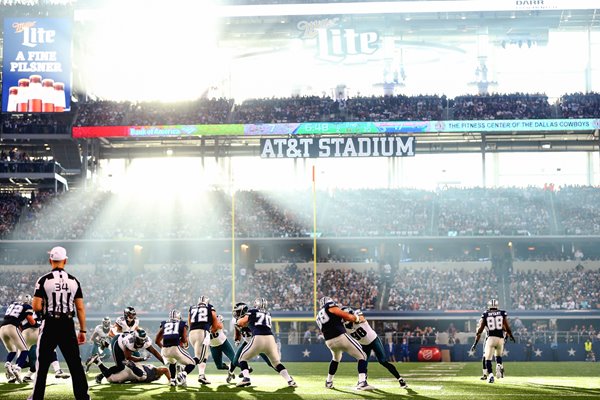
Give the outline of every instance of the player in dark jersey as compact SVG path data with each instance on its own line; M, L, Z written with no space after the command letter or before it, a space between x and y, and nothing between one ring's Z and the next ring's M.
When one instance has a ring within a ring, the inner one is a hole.
M210 302L208 296L200 296L196 305L189 307L188 320L188 324L190 328L189 338L190 342L194 349L194 359L198 366L199 373L198 382L204 385L210 384L205 375L205 371L209 348L209 338L210 332L215 332L223 328L222 324L218 321L216 311Z
M186 322L181 320L181 313L176 310L172 310L169 315L169 320L162 321L158 332L155 339L155 343L161 348L161 354L168 365L171 377L170 382L171 387L178 384L183 387L187 386L186 379L188 374L192 372L196 364L194 360L185 349L188 345L187 325ZM178 375L176 372L176 367L178 362L186 367Z
M325 343L330 350L332 355L332 360L330 363L328 376L325 384L326 388L333 388L333 379L344 352L358 360L358 379L357 390L373 390L374 388L367 383L367 366L366 355L359 342L346 333L346 329L344 325L344 321L351 322L359 324L365 321L364 317L345 312L329 297L324 297L319 300L320 309L317 315L316 321L325 339Z
M244 377L236 386L243 387L251 385L248 361L260 354L263 353L268 357L272 365L275 365L275 369L287 382L288 386L293 387L297 387L296 383L290 375L285 367L280 361L280 357L275 339L271 329L271 316L267 309L267 301L263 298L259 298L254 301L254 308L248 310L247 314L236 321L236 325L242 327L249 327L253 336L250 340L249 344L244 348L241 354L239 363Z
M8 353L6 359L5 367L6 371L6 376L9 381L13 380L21 384L22 380L20 375L21 369L26 365L28 354L28 349L26 341L21 332L20 325L26 320L32 325L36 324L33 314L32 305L21 300L17 300L10 304L5 312L4 318L0 327L0 337ZM15 365L11 364L18 352L20 352Z
M488 378L487 379L488 383L494 383L494 376L492 372L492 359L495 354L496 358L497 366L496 370L499 378L504 377L504 368L502 362L502 356L504 348L505 332L514 343L515 340L509 325L506 311L498 309L498 299L491 299L488 303L488 310L483 313L480 319L475 341L470 350L475 352L475 348L484 330L487 330L487 338L485 344L484 356L486 361L486 365Z
M227 382L230 383L235 377L234 371L236 367L239 367L239 359L242 352L248 345L252 336L252 330L248 327L242 327L235 325L234 341L237 348L233 359L229 367ZM232 315L235 321L245 316L248 311L248 307L246 303L238 302L235 306L232 312ZM260 357L266 362L269 367L275 369L269 360L269 358L263 353L259 353ZM252 368L249 368L249 372L252 373ZM240 378L243 378L243 374L240 374Z

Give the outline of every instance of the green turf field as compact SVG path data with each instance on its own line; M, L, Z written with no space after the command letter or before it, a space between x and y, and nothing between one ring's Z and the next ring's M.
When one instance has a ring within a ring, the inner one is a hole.
M368 392L354 390L357 379L355 363L342 363L336 376L334 389L324 389L324 382L327 372L327 363L287 363L286 366L298 384L298 388L288 388L283 378L260 363L254 363L255 370L252 376L253 387L239 388L225 383L225 374L216 371L211 364L207 369L207 377L213 381L211 385L202 387L196 382L197 371L188 378L188 388L169 388L165 378L152 384L96 385L93 379L97 370L89 371L90 395L94 399L194 399L198 398L221 399L380 399L400 398L424 399L492 399L499 400L508 398L545 400L563 398L600 399L600 363L568 362L547 363L537 362L505 363L507 377L492 384L478 380L481 374L481 363L419 363L397 364L399 370L409 384L410 390L401 389L395 380L377 363L369 363L369 383L378 389ZM31 391L31 384L7 384L3 372L0 379L0 399L25 400ZM57 380L50 374L45 399L72 399L70 380Z

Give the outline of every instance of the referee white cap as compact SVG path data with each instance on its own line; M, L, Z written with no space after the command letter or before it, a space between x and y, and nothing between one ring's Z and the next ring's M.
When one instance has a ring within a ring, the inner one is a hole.
M56 261L60 261L68 259L66 249L62 247L58 246L53 248L48 252L50 260Z

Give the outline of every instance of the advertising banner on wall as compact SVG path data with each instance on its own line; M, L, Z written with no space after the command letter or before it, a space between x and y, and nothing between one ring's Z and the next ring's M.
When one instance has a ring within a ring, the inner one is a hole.
M71 55L72 21L68 19L44 18L4 18L4 25L2 103L2 112L34 113L41 112L61 112L70 111L71 79Z

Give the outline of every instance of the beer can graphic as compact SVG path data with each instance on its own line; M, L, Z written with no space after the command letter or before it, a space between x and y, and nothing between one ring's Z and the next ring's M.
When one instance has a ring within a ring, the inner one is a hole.
M9 94L7 106L7 112L16 112L17 110L18 94L18 87L10 87L9 90Z
M57 112L64 112L66 107L66 101L64 87L64 83L62 82L54 82L54 111Z
M54 79L42 79L42 112L55 112L55 98L56 100L54 85Z
M16 111L19 112L28 112L28 93L30 80L26 78L22 78L24 79L19 79L18 84L17 102Z
M28 112L42 112L42 77L39 75L31 75L29 78L28 103Z

